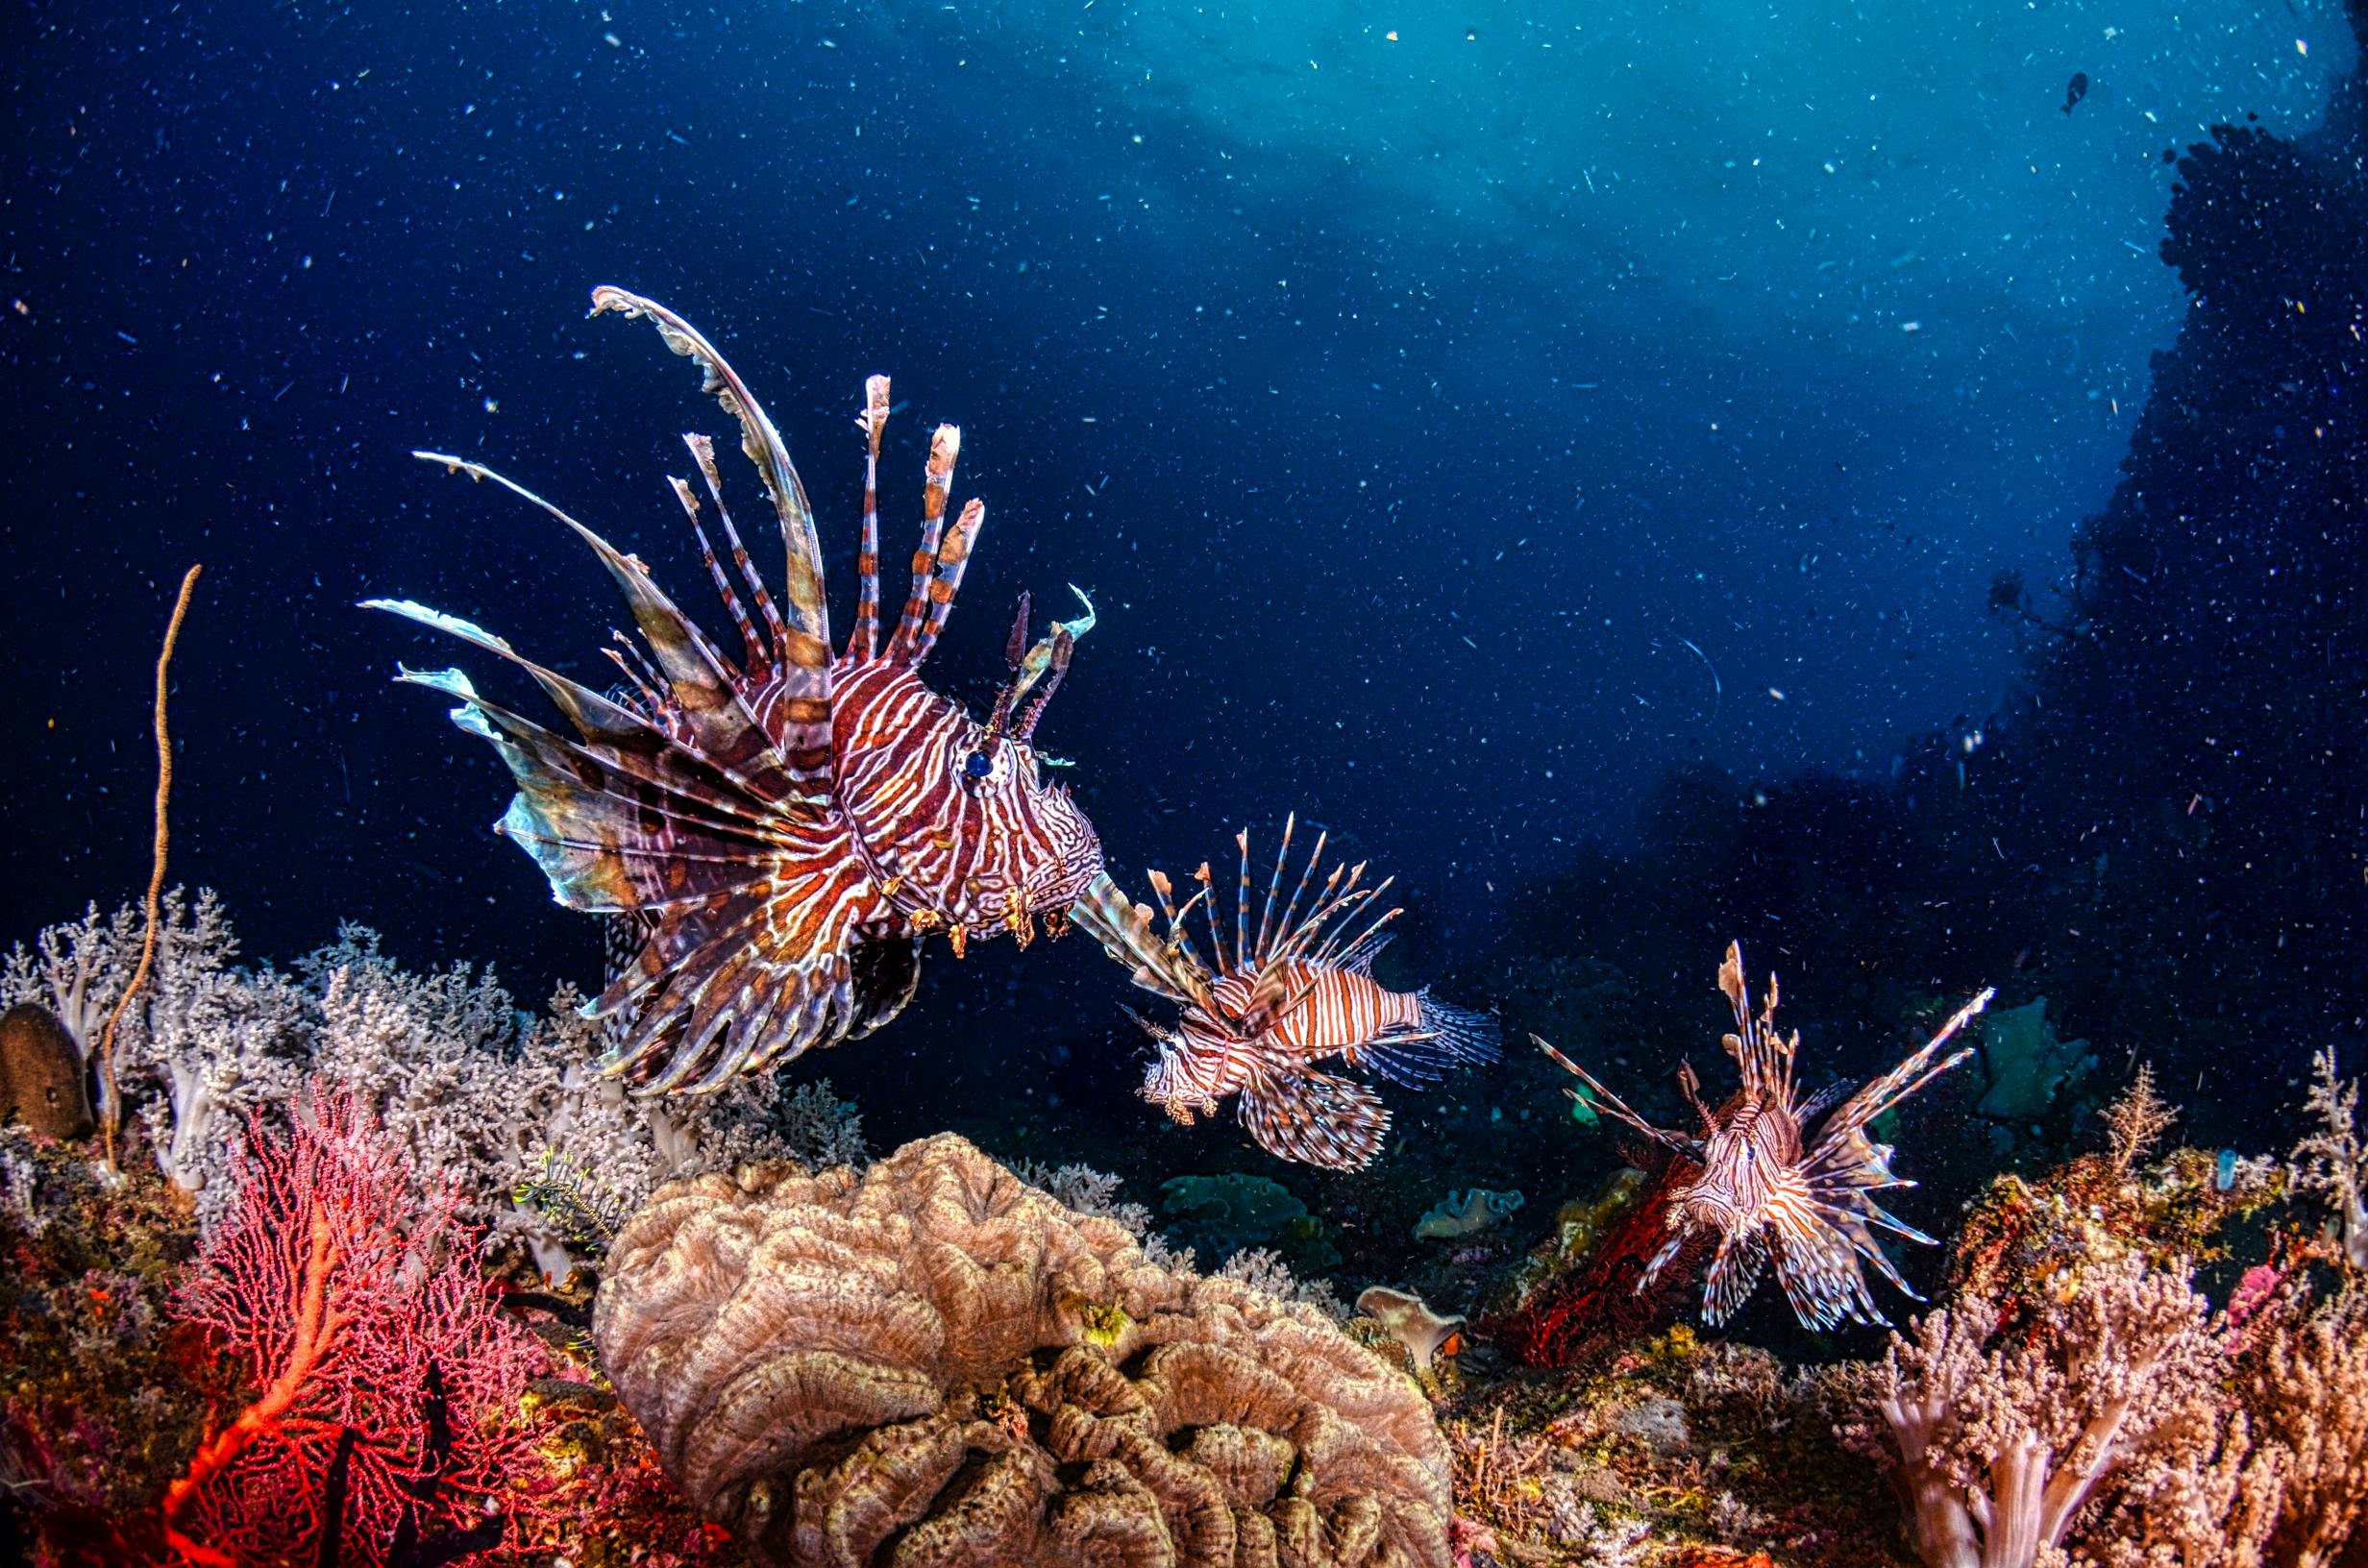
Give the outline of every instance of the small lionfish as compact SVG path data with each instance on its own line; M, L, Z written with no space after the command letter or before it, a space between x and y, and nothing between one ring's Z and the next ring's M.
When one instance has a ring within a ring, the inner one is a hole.
M1532 1041L1587 1086L1602 1109L1700 1168L1695 1178L1673 1192L1667 1216L1672 1236L1647 1264L1637 1288L1646 1288L1698 1229L1714 1231L1719 1239L1706 1281L1703 1319L1715 1328L1747 1300L1769 1263L1804 1327L1830 1330L1845 1317L1883 1325L1860 1263L1862 1256L1911 1299L1919 1299L1878 1246L1872 1226L1929 1246L1935 1239L1903 1223L1870 1199L1871 1192L1916 1185L1890 1172L1891 1147L1870 1140L1865 1125L1973 1054L1966 1046L1927 1070L1931 1059L1995 993L1986 989L1897 1067L1841 1102L1811 1136L1803 1131L1840 1092L1841 1085L1797 1100L1792 1068L1800 1036L1784 1037L1773 1028L1779 991L1771 972L1764 1005L1755 1018L1749 1003L1739 943L1730 943L1717 979L1738 1022L1722 1042L1740 1069L1741 1087L1714 1113L1699 1098L1699 1079L1689 1063L1680 1068L1679 1084L1703 1123L1700 1139L1651 1126L1577 1064L1533 1034Z
M1371 978L1370 964L1390 940L1384 929L1401 911L1362 919L1392 883L1360 887L1366 866L1334 866L1303 919L1298 908L1322 859L1328 833L1320 835L1296 888L1277 917L1277 898L1295 826L1295 813L1287 823L1253 937L1250 928L1249 834L1237 834L1241 867L1231 946L1220 929L1210 867L1204 862L1194 875L1201 888L1177 909L1171 881L1156 870L1148 877L1169 925L1165 941L1151 934L1151 910L1131 903L1106 875L1097 876L1072 913L1076 922L1132 972L1135 983L1178 1004L1182 1015L1174 1030L1136 1019L1160 1044L1140 1094L1185 1126L1238 1094L1238 1115L1256 1142L1278 1158L1338 1169L1360 1169L1377 1154L1391 1115L1373 1090L1316 1066L1332 1057L1407 1087L1434 1084L1451 1067L1493 1061L1499 1052L1494 1021L1417 992L1392 992ZM1202 901L1215 968L1203 963L1185 930L1186 918Z
M591 310L652 319L669 348L703 368L703 386L735 420L777 519L787 553L783 601L777 605L751 562L726 505L710 439L685 435L748 601L719 561L688 482L670 479L743 647L735 663L656 587L644 566L525 488L475 463L429 452L414 454L510 490L566 525L592 549L622 590L645 643L606 650L629 682L623 699L604 696L527 659L485 629L407 601L366 601L454 635L524 668L575 725L572 741L479 696L462 673L401 671L400 678L456 697L456 724L494 745L520 789L497 828L532 855L563 906L619 917L644 935L637 957L585 1011L619 1024L602 1069L633 1073L641 1090L709 1091L811 1047L872 1032L897 1015L916 992L922 940L942 930L959 957L970 939L1008 932L1026 945L1037 915L1057 937L1067 909L1102 866L1097 834L1063 787L1045 784L1031 739L1093 611L1028 645L1025 595L1006 652L1014 674L983 727L919 675L946 623L985 511L974 499L945 527L960 430L939 426L927 454L921 541L900 623L880 644L876 471L890 404L888 378L870 377L857 424L868 443L856 619L846 650L834 657L822 560L807 495L770 419L722 355L687 323L651 300L603 286Z

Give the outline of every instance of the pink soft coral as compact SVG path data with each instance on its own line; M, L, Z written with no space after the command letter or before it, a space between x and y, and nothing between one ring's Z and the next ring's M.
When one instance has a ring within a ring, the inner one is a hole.
M447 1189L415 1207L408 1164L353 1095L312 1086L286 1137L251 1122L235 1210L208 1246L177 1304L184 1318L206 1329L259 1389L250 1404L206 1439L162 1504L168 1542L188 1561L223 1568L241 1560L277 1560L340 1531L342 1562L384 1564L392 1542L463 1531L490 1545L503 1527L487 1515L539 1510L525 1483L541 1471L531 1433L518 1415L525 1384L548 1364L539 1342L496 1311L491 1287L476 1266L479 1237L454 1217L459 1197Z

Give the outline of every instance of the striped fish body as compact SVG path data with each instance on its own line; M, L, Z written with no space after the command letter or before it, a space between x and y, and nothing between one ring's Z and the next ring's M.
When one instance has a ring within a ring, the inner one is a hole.
M995 740L959 704L933 690L909 667L878 661L856 665L842 661L834 696L834 799L848 821L858 858L885 910L873 928L898 938L940 930L981 939L1011 932L1025 945L1033 931L1031 917L1060 918L1101 866L1098 835L1063 786L1044 783L1042 763L1031 746L1006 737Z
M1150 909L1131 904L1106 876L1098 877L1071 913L1145 987L1178 1004L1174 1026L1145 1025L1158 1043L1141 1096L1186 1126L1231 1099L1253 1140L1279 1158L1340 1169L1361 1169L1380 1152L1391 1113L1372 1088L1323 1068L1333 1062L1412 1087L1434 1086L1451 1067L1492 1061L1497 1051L1494 1022L1418 992L1394 992L1372 979L1370 968L1397 909L1373 918L1369 907L1388 886L1361 888L1362 868L1335 867L1302 919L1298 909L1322 859L1320 837L1295 894L1278 915L1277 900L1296 817L1289 823L1252 935L1246 833L1237 839L1243 859L1230 949L1211 906L1208 933L1216 962L1204 965L1183 927L1193 905L1210 897L1208 868L1196 873L1204 888L1178 912L1167 878L1152 872L1152 885L1169 919L1166 939L1152 934Z
M1739 1068L1742 1086L1715 1111L1704 1104L1692 1067L1681 1067L1680 1085L1702 1123L1698 1138L1649 1124L1583 1068L1537 1036L1532 1041L1591 1091L1574 1096L1617 1118L1700 1168L1671 1195L1667 1215L1670 1236L1646 1267L1636 1288L1644 1292L1696 1234L1710 1233L1717 1244L1705 1279L1704 1321L1717 1327L1740 1308L1771 1266L1799 1320L1811 1330L1829 1330L1846 1318L1883 1324L1861 1263L1869 1263L1904 1294L1915 1295L1877 1243L1877 1228L1927 1246L1934 1241L1873 1201L1873 1192L1915 1185L1891 1173L1892 1149L1866 1137L1866 1124L1971 1055L1963 1048L1935 1063L1939 1051L1991 998L1985 990L1898 1066L1828 1111L1829 1095L1798 1096L1792 1072L1799 1036L1784 1037L1773 1026L1778 991L1771 976L1764 1003L1755 1014L1745 989L1739 944L1730 944L1718 981L1734 1011L1737 1030L1721 1041Z
M1423 997L1407 990L1390 990L1368 973L1294 960L1279 965L1280 987L1301 1002L1262 1030L1251 1046L1280 1064L1311 1064L1339 1056L1357 1066L1357 1052L1394 1035L1415 1035L1423 1029ZM1248 1017L1261 976L1223 972L1209 984L1225 1017ZM1206 1014L1187 1014L1179 1028L1188 1040L1222 1040L1221 1030Z
M985 513L977 500L946 516L960 431L940 426L930 443L912 587L892 634L880 636L876 472L889 401L887 378L871 378L859 425L869 444L856 621L843 651L834 653L813 512L777 432L745 383L696 330L651 300L603 287L593 308L653 320L668 347L701 365L707 389L734 418L780 528L785 574L778 602L752 565L727 505L711 440L684 437L707 501L683 479L670 480L740 645L728 653L663 594L644 565L548 502L483 466L432 453L418 454L518 494L568 527L593 551L623 593L639 637L607 651L625 678L615 696L599 693L527 658L485 629L407 601L369 601L498 655L529 674L572 723L569 738L480 695L460 671L401 673L457 700L454 722L495 747L519 788L498 829L534 858L561 905L612 918L608 935L638 945L587 1013L607 1020L611 1046L599 1065L644 1091L708 1091L808 1049L870 1032L897 1015L916 992L922 941L942 932L960 955L970 939L1008 932L1025 943L1040 915L1050 931L1101 868L1098 839L1064 789L1045 784L1031 737L1093 611L1028 645L1026 597L1006 654L1014 674L984 725L925 684L919 670L939 639ZM719 551L702 514L709 503L726 547Z

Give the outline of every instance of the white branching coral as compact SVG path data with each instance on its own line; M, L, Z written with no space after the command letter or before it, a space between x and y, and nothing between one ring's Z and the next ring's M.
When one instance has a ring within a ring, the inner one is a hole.
M2355 1268L2368 1268L2368 1142L2364 1142L2356 1122L2359 1087L2356 1081L2340 1081L2332 1046L2315 1053L2313 1083L2305 1103L2306 1115L2317 1124L2297 1145L2290 1156L2291 1183L2296 1191L2317 1195L2333 1213L2345 1257Z
M1217 1271L1216 1277L1239 1282L1285 1301L1311 1305L1339 1324L1346 1322L1351 1314L1328 1279L1303 1279L1291 1270L1279 1253L1268 1248L1249 1248L1236 1253Z
M2181 1271L2154 1271L2134 1260L2087 1269L2065 1299L2042 1301L2033 1323L1991 1349L1999 1315L1989 1302L1971 1296L1917 1321L1912 1338L1893 1335L1888 1356L1867 1380L1865 1419L1842 1426L1842 1438L1886 1465L1902 1498L1912 1542L1929 1568L2026 1568L2060 1548L2076 1519L2113 1479L2159 1459L2174 1445L2191 1446L2215 1414L2224 1354L2206 1325L2206 1305Z
M284 1101L304 1079L311 1052L308 999L296 985L267 968L253 973L237 967L238 944L215 895L172 890L160 905L154 968L120 1026L117 1042L118 1078L127 1108L138 1114L162 1173L199 1199L202 1213L212 1216L230 1198L215 1178L228 1169L231 1150L244 1114ZM94 905L81 920L45 929L30 949L19 945L0 971L0 1007L29 1000L46 1006L64 1022L86 1058L133 974L141 943L142 914L135 905L102 919Z
M636 1100L591 1070L602 1026L580 1016L580 994L564 986L543 1017L521 1011L493 975L460 964L426 975L407 970L384 952L378 933L355 924L284 972L237 965L238 943L212 894L188 901L178 890L166 896L155 968L125 1020L118 1046L126 1104L138 1114L160 1169L197 1201L208 1226L231 1200L227 1172L247 1115L286 1102L308 1075L334 1078L366 1099L428 1179L453 1183L493 1239L525 1243L542 1266L563 1274L573 1262L560 1231L512 1194L558 1154L629 1208L664 1181L756 1160L791 1159L814 1166L865 1163L859 1116L820 1083L788 1090L777 1080L741 1080L722 1093L695 1100ZM50 928L0 967L0 1007L36 1000L59 1015L84 1046L128 983L139 945L140 913L133 907L105 919L93 909L81 921Z
M1147 1206L1120 1198L1121 1177L1079 1163L1051 1166L1033 1161L1020 1161L1011 1167L1022 1180L1045 1191L1072 1210L1117 1223L1133 1237L1152 1263L1175 1272L1190 1274L1196 1270L1195 1248L1175 1248L1155 1229L1153 1215Z

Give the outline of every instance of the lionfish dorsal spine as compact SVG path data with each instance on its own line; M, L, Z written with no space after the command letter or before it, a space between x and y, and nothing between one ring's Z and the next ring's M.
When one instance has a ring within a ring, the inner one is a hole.
M771 661L771 651L759 638L753 621L721 565L708 535L700 519L700 503L686 481L670 475L667 480L684 510L699 544L702 557L722 601L743 639L742 675L751 679L761 675Z
M783 600L787 610L777 650L778 746L793 788L780 792L813 798L826 792L831 771L831 638L823 565L810 503L777 429L730 364L694 327L661 305L607 284L593 290L592 315L612 311L652 320L669 349L702 365L703 388L740 424L743 449L759 475L777 512L784 548Z
M960 431L957 426L943 424L933 431L925 472L922 536L911 562L911 583L899 625L890 639L885 658L909 665L918 663L917 644L929 611L932 584L938 576L939 551L943 541L945 514L960 449Z
M909 662L916 666L925 662L937 644L962 582L973 547L983 523L985 507L982 500L970 499L938 548L927 592L928 605L923 625L914 640Z
M1270 952L1270 942L1276 911L1275 905L1295 827L1295 811L1288 814L1279 847L1270 877L1260 918L1255 951L1255 960L1263 966Z
M571 529L591 548L623 593L647 644L650 661L678 695L669 706L706 763L739 786L778 796L794 794L792 765L745 705L719 650L657 587L639 563L552 502L495 470L450 454L421 451L412 455L481 481L492 481L537 507ZM398 613L457 632L451 620L398 601L372 601ZM530 670L536 669L504 643L480 631L473 640ZM561 693L539 674L536 678L557 698Z
M745 583L770 641L765 659L767 665L777 664L789 631L761 576L752 562L723 496L722 482L715 461L712 439L704 434L689 433L683 438L700 471L703 484L717 510L718 516L738 573ZM728 605L733 596L726 594ZM735 609L735 619L744 617Z
M865 406L857 421L867 441L862 527L858 554L858 605L847 654L852 663L868 663L876 656L879 614L879 529L877 497L877 473L885 426L891 411L889 377L875 374L865 381Z

